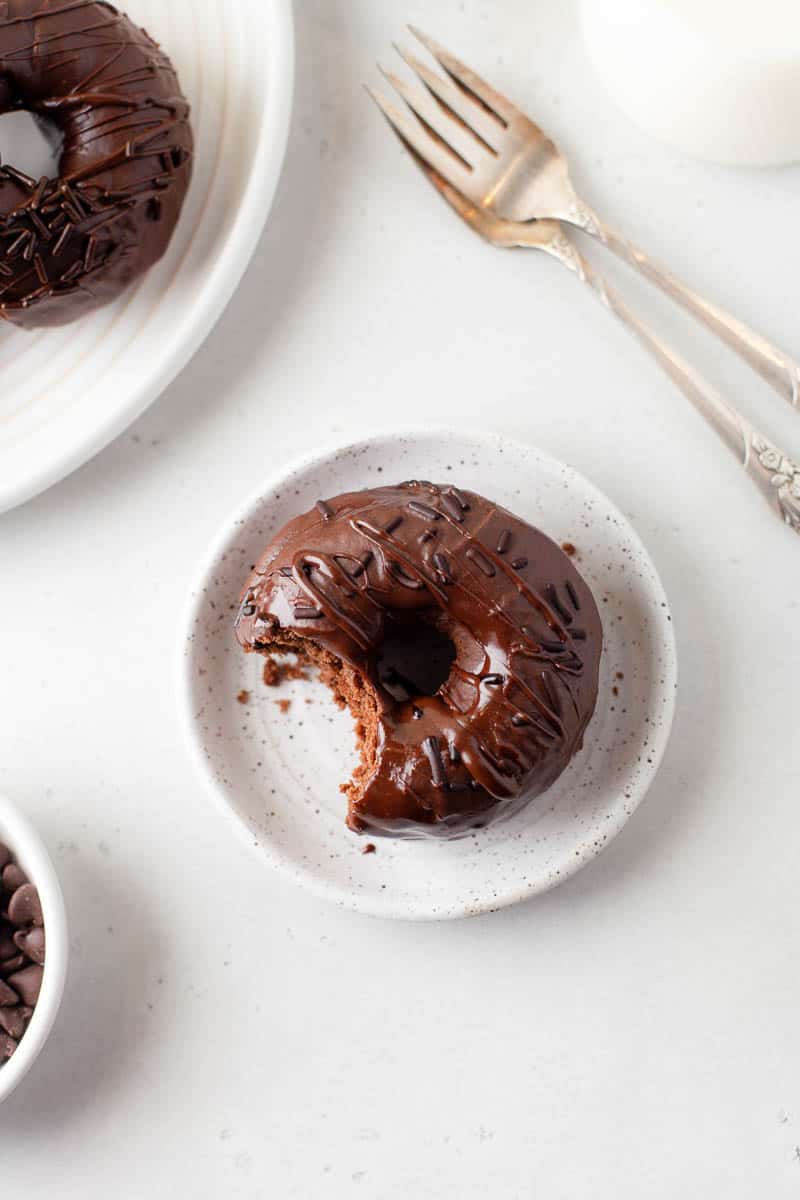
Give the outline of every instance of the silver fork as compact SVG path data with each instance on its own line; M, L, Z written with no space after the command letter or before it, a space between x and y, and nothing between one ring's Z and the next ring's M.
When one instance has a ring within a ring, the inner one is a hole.
M369 87L369 92L427 177L467 224L493 245L504 248L519 247L540 249L557 259L592 289L594 293L655 358L729 447L739 456L747 472L785 523L800 533L800 468L766 439L747 419L721 397L714 387L640 320L583 257L558 221L545 219L528 222L512 221L498 217L491 209L462 194L449 169L454 161L449 150L443 160L440 153L441 143L437 134L408 119L398 108Z
M578 197L569 177L567 161L552 140L524 113L430 37L410 25L410 30L444 69L444 77L400 47L395 48L425 87L413 88L391 71L382 72L419 120L414 122L404 113L375 96L387 116L410 145L461 194L497 216L516 221L550 218L569 223L596 237L714 332L794 406L800 408L800 365L746 325L704 299L656 265L625 238L611 229Z

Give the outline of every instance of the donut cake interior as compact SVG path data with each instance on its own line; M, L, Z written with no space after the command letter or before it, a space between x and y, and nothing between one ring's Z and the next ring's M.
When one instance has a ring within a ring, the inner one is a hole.
M349 811L356 811L367 780L374 772L379 735L379 723L380 704L377 690L362 673L307 637L299 637L288 631L269 639L258 648L267 658L268 662L284 655L294 655L299 666L304 664L316 669L318 680L329 688L336 704L341 708L347 708L353 717L356 745L361 761L356 767L350 780L341 784L339 789L348 797ZM284 671L279 661L273 670L265 670L265 679L272 677L273 684L277 684L283 679Z

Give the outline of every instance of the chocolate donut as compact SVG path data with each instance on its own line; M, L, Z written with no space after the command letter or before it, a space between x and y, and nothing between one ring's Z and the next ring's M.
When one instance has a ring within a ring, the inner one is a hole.
M59 179L33 179L9 165L0 166L0 317L27 328L65 324L109 302L164 254L174 231L190 181L193 143L188 107L170 61L146 33L104 0L0 0L0 113L26 109L61 141Z
M566 554L541 532L481 496L454 487L415 481L337 496L286 524L266 549L243 590L235 628L242 648L270 656L291 651L320 667L322 677L355 717L363 762L343 789L349 798L348 824L354 831L397 836L451 835L512 813L551 785L579 748L596 703L603 628L592 593ZM439 638L451 649L434 694L419 685L420 672ZM387 644L399 642L408 660L418 659L409 678L393 666L386 672Z

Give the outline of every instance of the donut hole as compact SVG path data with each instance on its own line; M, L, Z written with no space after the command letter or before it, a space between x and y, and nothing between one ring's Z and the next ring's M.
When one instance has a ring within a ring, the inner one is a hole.
M456 646L447 635L432 625L418 620L408 623L394 623L388 625L376 664L377 676L383 689L396 701L408 701L419 696L434 696L450 675L452 664L456 656Z
M63 141L61 133L51 121L22 110L2 114L0 118L0 154L3 163L8 164L36 180L43 177L54 178L59 175L59 162Z

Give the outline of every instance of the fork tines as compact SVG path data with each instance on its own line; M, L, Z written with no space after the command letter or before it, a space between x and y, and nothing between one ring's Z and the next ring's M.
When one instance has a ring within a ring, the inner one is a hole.
M457 58L415 27L409 26L411 32L427 49L447 74L442 75L432 70L415 56L395 45L397 51L424 87L415 89L396 74L381 67L381 72L417 119L413 120L407 112L372 88L367 90L397 134L422 159L456 187L465 182L465 173L472 173L480 156L488 154L496 158L502 133L519 110Z

